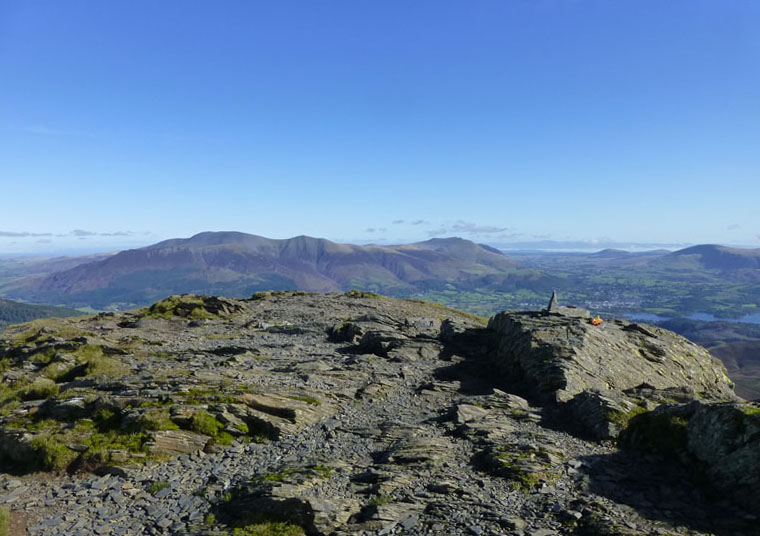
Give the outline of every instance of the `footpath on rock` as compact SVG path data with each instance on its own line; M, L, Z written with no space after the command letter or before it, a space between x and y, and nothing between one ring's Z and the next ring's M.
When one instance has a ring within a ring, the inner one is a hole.
M352 290L347 294L259 293L247 300L188 295L174 296L141 310L64 319L46 319L8 328L0 342L2 381L0 389L0 504L10 515L11 534L58 535L312 535L387 534L632 535L637 534L760 535L760 408L737 399L722 364L703 349L674 334L655 327L618 320L595 323L584 310L552 304L547 311L502 313L488 320L426 302L391 299Z

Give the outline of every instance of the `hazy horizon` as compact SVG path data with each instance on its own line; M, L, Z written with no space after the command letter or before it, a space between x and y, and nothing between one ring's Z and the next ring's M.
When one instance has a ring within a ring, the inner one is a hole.
M560 2L331 2L226 2L223 6L172 1L92 4L42 2L0 2L0 68L5 75L0 90L0 254L120 250L213 229L232 229L279 239L304 234L350 243L401 243L453 235L488 244L564 243L686 245L706 243L760 247L760 151L760 4L748 2Z

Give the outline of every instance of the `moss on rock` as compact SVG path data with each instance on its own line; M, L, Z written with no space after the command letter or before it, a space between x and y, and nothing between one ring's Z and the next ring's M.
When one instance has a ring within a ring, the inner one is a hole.
M174 317L197 319L209 318L211 316L204 306L204 302L200 297L190 294L183 295L174 295L159 301L155 303L140 314L141 317L150 318L170 319Z
M686 451L688 442L687 429L688 420L684 417L661 411L653 411L639 414L630 419L628 425L619 437L619 443L623 446L653 452L660 452L668 454L676 454Z

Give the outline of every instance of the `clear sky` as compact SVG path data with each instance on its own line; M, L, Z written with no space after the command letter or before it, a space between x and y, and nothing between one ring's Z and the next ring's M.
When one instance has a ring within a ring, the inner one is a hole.
M760 2L753 0L556 0L487 0L117 1L0 1L0 253L124 248L208 230L235 230L279 238L305 234L352 242L401 242L456 235L492 244L553 240L760 245Z

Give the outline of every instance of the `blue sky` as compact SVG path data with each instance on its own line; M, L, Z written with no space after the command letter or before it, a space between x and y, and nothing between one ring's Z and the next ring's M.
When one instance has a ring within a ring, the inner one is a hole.
M723 0L625 1L371 1L357 0L253 2L147 1L79 2L0 0L0 253L78 251L129 247L208 230L236 230L277 238L306 234L351 242L403 242L454 235L494 244L543 240L633 243L722 243L760 246L760 2Z

